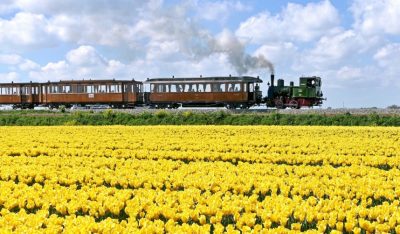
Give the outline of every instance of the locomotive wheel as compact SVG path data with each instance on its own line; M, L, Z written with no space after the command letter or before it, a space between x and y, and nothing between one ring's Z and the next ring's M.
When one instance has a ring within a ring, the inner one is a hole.
M276 101L275 99L275 105L277 109L284 109L285 108L282 100L277 99Z
M289 103L291 108L294 109L298 109L299 107L299 105L297 101L295 100L291 100Z

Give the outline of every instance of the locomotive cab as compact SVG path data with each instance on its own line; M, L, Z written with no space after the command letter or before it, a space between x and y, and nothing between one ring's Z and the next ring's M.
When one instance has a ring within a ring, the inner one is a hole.
M319 77L314 76L312 77L300 77L300 83L299 87L294 89L293 91L293 95L294 97L317 98L322 98L323 95L321 89L321 78Z

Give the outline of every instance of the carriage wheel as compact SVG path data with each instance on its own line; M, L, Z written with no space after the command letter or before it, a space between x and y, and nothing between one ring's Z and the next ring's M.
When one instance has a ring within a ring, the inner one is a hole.
M233 104L228 103L224 105L226 106L225 107L228 109L236 109L236 106Z
M241 104L240 107L240 109L249 109L249 106L246 104Z

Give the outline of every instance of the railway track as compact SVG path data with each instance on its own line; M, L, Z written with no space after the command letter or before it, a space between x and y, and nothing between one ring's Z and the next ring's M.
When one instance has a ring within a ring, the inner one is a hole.
M269 113L292 114L296 115L301 114L311 114L334 115L340 114L363 115L367 115L375 113L379 115L400 115L400 109L370 108L344 108L334 109L316 108L294 109L268 109L263 106L247 109L239 109L229 110L225 108L189 108L167 109L153 109L145 107L140 107L133 109L113 109L113 111L123 112L135 114L144 112L148 112L153 113L161 111L166 111L171 113L175 113L187 111L202 113L210 113L215 112L222 111L235 114L252 113ZM104 109L98 109L96 110L91 110L97 112L104 111Z

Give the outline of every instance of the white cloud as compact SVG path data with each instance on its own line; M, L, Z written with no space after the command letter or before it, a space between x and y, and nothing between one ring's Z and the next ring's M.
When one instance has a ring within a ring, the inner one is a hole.
M399 87L400 85L400 65L399 67L400 61L400 43L391 43L381 48L375 53L374 58L377 62L382 71L380 75L379 73L380 79L383 75L389 84L391 82L389 81L395 82Z
M23 12L18 12L13 18L9 20L5 20L0 18L0 47L4 50L9 50L11 46L15 50L20 50L18 47L20 46L31 47L41 46L50 47L54 38L50 34L48 22L44 15L41 15Z
M19 69L22 71L28 71L35 70L40 68L40 65L36 63L31 60L27 59L26 59L21 63L19 65Z
M0 73L0 81L5 83L12 82L18 82L19 80L19 74L15 72L10 72L8 73Z
M107 2L108 1L84 1L68 0L64 1L40 0L35 1L25 0L15 0L12 4L1 3L0 8L0 14L3 7L20 11L12 18L8 20L0 18L0 42L4 48L23 46L36 47L49 47L66 42L80 45L85 44L103 45L126 48L134 47L137 35L131 33L134 26L144 15L147 15L161 7L162 1L157 0L149 1L133 1L119 0Z
M15 68L14 66L18 67L21 71L27 71L36 69L40 68L40 65L28 59L25 59L19 55L15 54L0 54L0 64L10 65L13 67L9 67L14 70Z
M260 54L267 58L276 65L278 66L282 66L286 65L286 67L291 65L299 53L298 48L294 43L290 42L279 42L277 43L271 43L263 45L257 49L254 53L254 55L260 55Z
M49 30L61 40L78 44L93 44L111 46L115 47L118 46L131 44L131 41L135 41L135 37L128 37L132 34L128 33L133 29L128 20L126 23L115 21L103 15L82 15L78 17L74 17L73 15L61 14L53 16L50 20ZM127 47L126 45L121 47Z
M250 10L250 7L246 5L239 1L232 1L225 0L221 1L199 1L193 6L198 9L198 14L200 18L205 19L211 21L225 22L231 15L236 13L237 12L247 11Z
M374 54L374 59L378 61L379 64L383 67L393 64L395 64L399 65L400 63L400 43L391 43L393 44L389 44L379 49L375 55Z
M0 64L13 65L19 64L21 62L22 58L20 55L14 54L0 54Z
M355 28L366 34L370 34L383 33L399 35L400 33L400 0L354 0L354 1L351 7L355 20L354 25Z
M65 59L57 62L51 62L40 68L35 67L34 69L28 72L30 79L37 81L83 79L108 79L112 78L119 79L130 79L134 78L138 80L143 80L149 77L171 77L171 75L184 77L201 75L208 76L235 74L229 62L228 55L221 53L212 55L202 59L195 63L188 60L167 61L140 59L133 61L127 64L114 59L109 59L100 54L97 50L90 46L82 46L73 50L66 54ZM90 62L85 62L87 60Z
M334 67L339 63L343 61L341 60L352 53L356 53L360 48L361 44L359 42L357 34L352 30L347 30L331 36L323 36L315 43L314 47L308 50L304 50L295 63L293 68L300 71L311 67L315 69L330 69Z
M357 67L342 66L337 72L337 76L339 80L350 81L357 79L362 79L362 69Z
M157 42L153 41L148 44L147 54L146 58L149 60L169 60L171 61L177 59L178 56L179 58L180 52L179 50L180 46L176 41L163 41Z
M303 49L296 58L296 60L292 68L297 71L302 71L305 69L316 69L320 70L327 69L333 69L339 66L347 63L354 64L357 62L363 63L362 58L375 49L382 43L382 39L378 36L374 36L366 37L354 30L348 30L344 31L340 31L334 34L327 36L323 36L309 49Z
M14 0L2 0L0 3L0 14L5 13L7 13L15 9L16 8Z
M29 0L15 0L15 5L20 9L24 11L40 14L53 15L63 14L74 15L91 15L100 14L105 16L105 18L110 16L114 18L127 18L131 17L132 12L141 7L148 5L156 6L160 1L122 0L107 1L85 0L81 1L71 0L56 1L50 0L37 0L33 1Z
M164 9L162 1L157 0L148 2L138 1L115 1L111 3L94 1L84 1L80 5L73 0L69 0L59 3L49 0L39 0L34 3L27 0L17 0L16 4L22 12L17 13L11 20L0 20L0 31L9 32L0 34L0 40L5 48L17 48L22 45L29 49L43 47L62 45L66 42L76 45L106 46L124 52L129 51L135 59L144 58L152 60L173 62L187 59L196 63L215 53L228 53L230 60L241 74L249 69L244 67L245 62L249 60L244 52L245 46L232 35L229 44L225 44L199 25L195 18L191 14L196 11L195 6L207 6L204 16L210 20L220 14L227 15L223 12L243 11L249 9L239 1L219 1L185 2ZM67 62L72 65L79 65L86 66L90 63L105 63L101 57L94 55L94 46L90 49L82 47L76 51L72 51L67 56ZM88 69L82 69L81 73L85 73ZM242 58L235 58L231 56L242 56Z
M75 65L78 66L93 66L105 64L107 63L103 57L98 53L94 47L84 45L86 46L80 46L79 48L72 50L67 53L66 58L69 64Z
M28 72L30 78L37 81L57 80L88 79L108 79L112 78L121 79L129 79L134 73L131 67L117 60L108 59L99 53L94 47L87 45L84 46L81 46L66 53L65 59L57 62L51 62L39 68L35 66ZM140 67L135 67L138 69L143 69Z
M337 31L340 22L338 13L336 9L329 0L325 0L318 3L309 3L304 6L299 4L289 3L278 15L272 15L268 12L260 13L259 15L251 17L240 25L239 29L236 31L236 35L249 40L253 43L262 44L266 42L282 40L301 41L306 42L327 34Z

